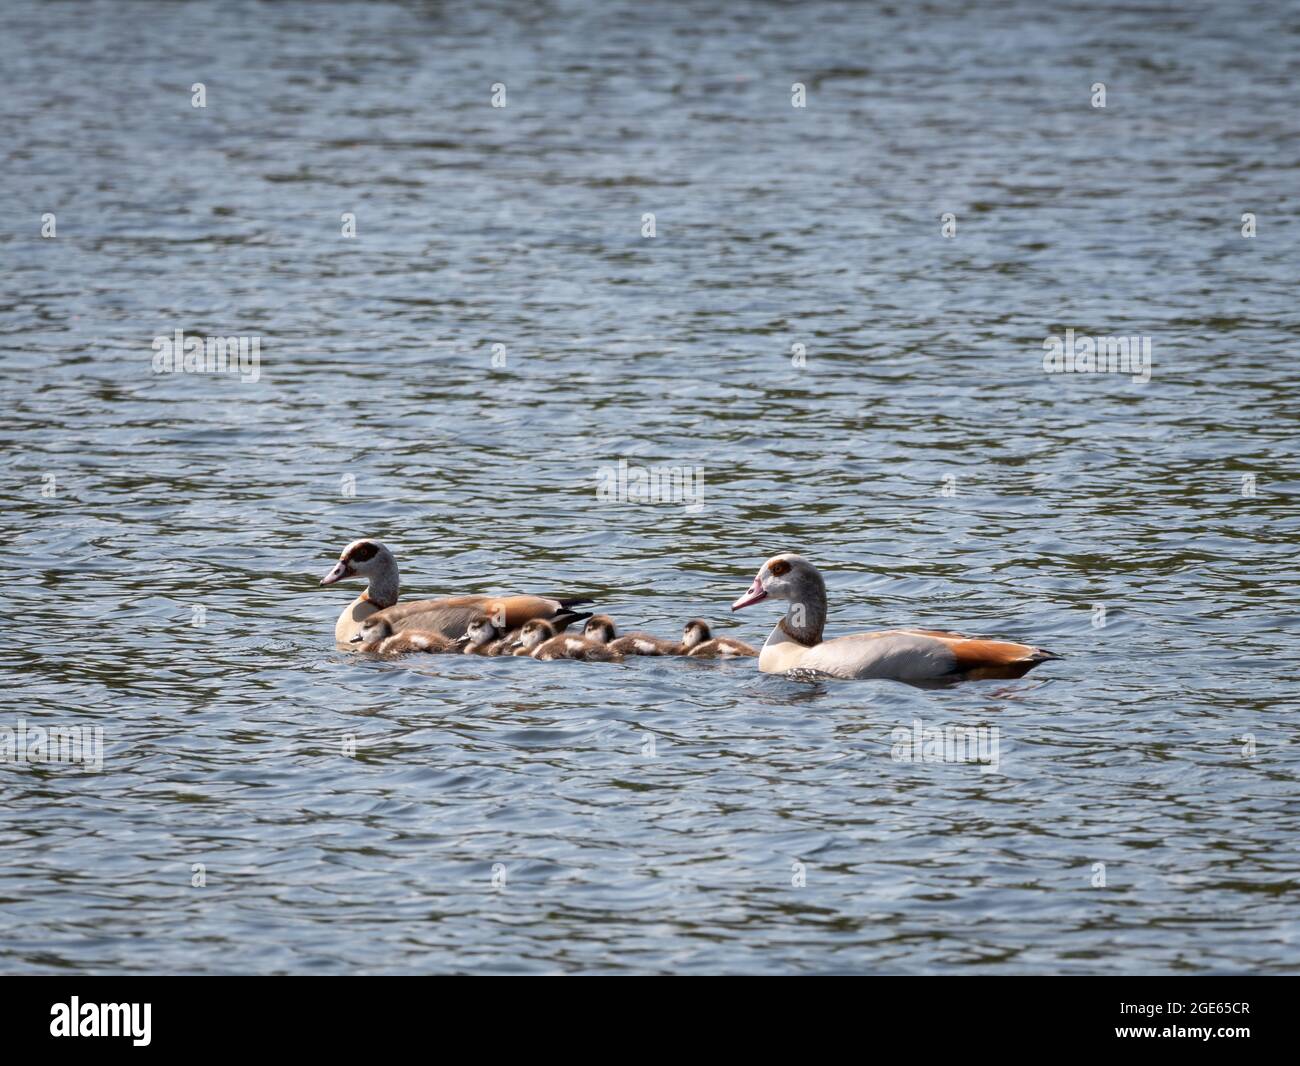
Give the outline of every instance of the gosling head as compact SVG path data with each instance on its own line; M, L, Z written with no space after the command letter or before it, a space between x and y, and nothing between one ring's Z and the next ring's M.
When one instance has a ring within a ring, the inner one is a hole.
M382 640L394 633L391 624L386 620L372 616L363 621L357 633L350 639L350 643L370 643Z
M616 638L616 628L613 620L609 615L598 614L591 617L584 626L583 635L587 638L605 645Z
M381 542L371 539L361 539L353 542L344 549L334 567L320 581L320 585L330 585L342 580L358 577L369 579L374 575L387 571L396 566L394 557Z
M712 639L710 627L706 621L697 618L689 621L684 628L682 644L688 649L699 645Z
M499 630L491 621L485 618L480 618L471 622L467 628L464 640L471 647L481 647L498 638Z
M532 619L521 628L518 644L527 650L535 649L547 640L557 635L555 628L547 621L540 619Z

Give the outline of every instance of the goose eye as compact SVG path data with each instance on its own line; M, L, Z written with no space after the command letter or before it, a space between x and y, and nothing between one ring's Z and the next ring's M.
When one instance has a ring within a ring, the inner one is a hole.
M352 563L369 561L378 553L378 546L373 543L363 543L355 548L350 554L347 561Z

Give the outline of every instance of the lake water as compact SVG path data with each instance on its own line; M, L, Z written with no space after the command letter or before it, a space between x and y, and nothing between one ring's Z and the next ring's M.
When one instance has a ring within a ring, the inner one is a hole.
M2 727L101 726L104 767L0 764L0 970L11 972L1275 973L1300 971L1298 626L1297 17L1286 5L995 4L708 3L7 4L0 60L0 311L4 525L11 614ZM617 665L465 657L363 662L333 648L333 619L360 586L317 586L345 543L379 536L401 561L404 598L480 590L590 594L624 626L674 636L693 614L760 644L778 612L727 610L771 553L800 550L828 576L831 634L909 623L1031 641L1065 656L1024 678L927 692L888 682L811 683L758 674L753 664L641 659ZM1066 332L1148 338L1152 376L1044 372L1044 339ZM258 375L153 373L156 336L257 337ZM597 471L618 464L703 468L701 505L598 501ZM997 728L998 772L965 762L896 762L895 729Z

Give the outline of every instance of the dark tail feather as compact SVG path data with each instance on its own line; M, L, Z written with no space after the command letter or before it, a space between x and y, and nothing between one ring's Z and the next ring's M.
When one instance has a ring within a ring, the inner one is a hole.
M556 598L561 607L566 608L594 603L594 598L590 597L573 597L571 598Z
M558 612L549 620L558 633L566 630L568 626L574 623L591 617L593 612L576 612L565 609Z

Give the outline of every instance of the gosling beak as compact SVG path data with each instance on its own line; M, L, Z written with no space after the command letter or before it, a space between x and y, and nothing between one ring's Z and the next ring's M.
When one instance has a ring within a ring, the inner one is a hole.
M758 602L767 598L768 594L762 585L760 580L756 577L749 590L732 604L731 608L733 612Z
M359 643L363 641L362 633L358 633L349 639L349 643Z

